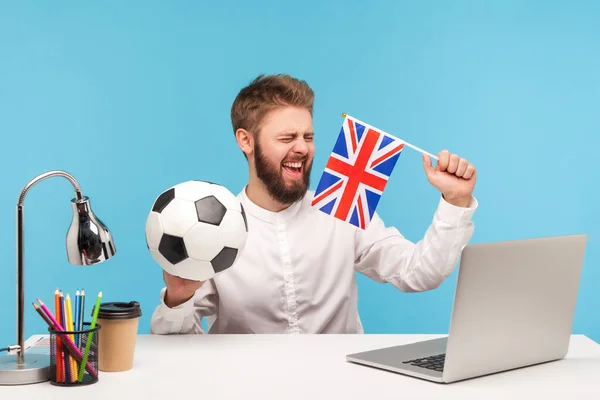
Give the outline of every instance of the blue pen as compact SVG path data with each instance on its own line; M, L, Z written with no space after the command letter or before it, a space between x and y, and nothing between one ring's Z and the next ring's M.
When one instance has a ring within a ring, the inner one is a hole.
M79 307L80 309L80 293L77 289L75 298L74 319L75 319L74 324L74 330L78 331L80 326L79 322L80 314ZM80 335L75 335L75 342L76 346L79 346L79 343Z

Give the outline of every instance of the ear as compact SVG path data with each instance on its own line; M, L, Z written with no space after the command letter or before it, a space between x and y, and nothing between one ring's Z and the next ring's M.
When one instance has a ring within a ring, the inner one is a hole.
M249 132L243 129L238 129L235 134L238 145L244 154L248 156L253 152L254 146L254 139L253 135Z

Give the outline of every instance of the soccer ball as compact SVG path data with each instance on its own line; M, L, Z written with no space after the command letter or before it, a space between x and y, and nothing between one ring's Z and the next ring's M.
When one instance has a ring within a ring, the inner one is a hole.
M155 261L169 274L194 281L205 281L225 271L234 264L245 244L248 230L245 212L237 197L223 186L207 181L192 180L178 184L166 190L157 197L148 216L145 229L147 246Z

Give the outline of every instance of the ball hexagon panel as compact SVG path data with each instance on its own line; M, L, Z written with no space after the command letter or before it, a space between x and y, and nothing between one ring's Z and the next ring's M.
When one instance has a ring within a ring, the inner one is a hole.
M212 259L211 263L215 273L219 273L229 268L233 264L237 257L238 251L237 249L228 247L223 247L219 253Z
M193 202L175 198L165 207L161 213L161 220L164 233L177 236L182 237L192 228L197 221L196 210Z
M174 275L182 278L187 279L199 281L204 281L210 279L214 275L214 271L212 266L210 262L206 261L198 260L192 258L188 258L177 265L172 267Z
M175 191L174 188L172 188L164 192L156 199L152 209L152 211L160 213L170 202L170 201L174 199L175 195Z
M183 238L167 234L163 234L158 249L161 254L172 264L175 265L188 258L188 254L184 242Z
M157 250L163 233L162 224L160 218L160 214L156 212L151 211L148 216L145 229L146 231L146 240L148 248L153 250Z
M197 222L183 238L189 257L199 260L208 261L212 260L219 252L223 246L223 234L219 226L200 222Z
M197 200L202 198L211 193L211 184L207 182L195 180L181 183L175 186L175 197L179 199L186 200L193 202Z
M223 246L230 247L236 249L242 248L246 240L246 231L244 218L240 212L228 210L220 224L220 229L223 234Z
M198 217L198 221L206 223L215 225L219 225L227 210L219 200L214 196L210 195L195 201L195 205Z

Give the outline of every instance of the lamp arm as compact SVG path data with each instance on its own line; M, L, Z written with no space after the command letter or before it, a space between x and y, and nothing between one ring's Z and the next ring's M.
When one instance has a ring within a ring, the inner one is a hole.
M42 181L50 177L57 176L61 176L69 180L73 186L76 194L76 200L80 200L83 199L81 188L79 184L75 178L70 174L64 171L58 170L54 170L41 174L33 179L25 185L20 194L18 201L17 206L22 206L24 202L25 197L27 193L33 186Z
M16 355L17 364L24 364L24 354L25 350L24 343L24 244L24 222L23 204L26 194L34 185L48 178L55 176L61 176L69 180L73 186L75 191L76 201L83 200L82 192L79 184L75 178L67 172L58 170L53 170L39 175L26 184L19 196L16 209L17 229L16 258L16 270L17 322L17 332L16 332L19 349Z

